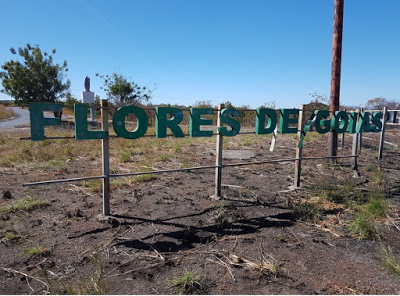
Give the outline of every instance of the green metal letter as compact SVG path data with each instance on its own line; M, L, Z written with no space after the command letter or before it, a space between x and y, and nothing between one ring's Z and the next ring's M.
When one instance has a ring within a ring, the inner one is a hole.
M118 136L122 137L126 139L137 139L143 136L147 132L148 126L148 117L146 113L143 109L136 106L125 106L118 109L115 113L113 119L113 125L114 129ZM135 130L131 132L126 129L125 122L126 116L129 114L134 114L137 118L137 126Z
M191 108L190 111L190 137L210 137L213 135L213 131L208 130L206 131L200 131L200 126L203 125L211 125L212 123L212 119L205 119L200 117L201 115L212 114L213 114L213 109L209 108Z
M360 115L360 120L358 121L356 129L356 133L365 132L370 132L370 116L369 118L370 113L368 112L361 112Z
M31 141L41 141L45 139L44 132L44 125L61 125L61 119L57 117L55 118L45 118L43 115L43 111L51 111L62 112L62 105L53 103L45 103L31 102L29 105L30 115L31 137Z
M181 110L177 108L165 107L156 107L156 138L165 138L167 134L167 127L171 129L172 132L175 137L185 137L181 129L178 125L183 119L183 114ZM168 114L173 116L168 120Z
M102 139L106 138L107 134L106 131L102 130L98 130L88 131L87 112L87 105L85 104L76 104L74 105L75 113L75 137L77 140L98 139Z
M296 124L298 123L298 118L291 118L290 115L298 115L299 113L299 109L281 109L281 115L280 120L279 131L281 134L288 133L297 133L298 129L297 125L295 126L297 127L289 127L289 124Z
M236 109L224 109L221 111L220 118L221 122L227 124L231 126L231 130L228 131L227 127L224 126L218 127L218 131L224 136L231 137L237 135L240 131L240 123L232 117L240 117L240 111Z
M331 124L331 128L337 132L338 133L345 133L347 129L348 123L348 115L346 111L336 111L334 116L332 119Z
M308 132L313 122L313 120L315 116L314 112L313 114L311 114L310 118L305 125L301 134L298 144L297 148L302 148L302 145L306 135Z
M354 112L350 112L349 125L348 124L349 128L349 133L356 133L356 129L357 119L358 113Z
M315 124L315 128L318 133L322 134L327 133L330 129L330 121L328 120L320 120L323 118L329 118L329 111L327 110L315 110L314 112L316 115ZM325 128L322 128L321 125L322 124Z
M276 126L277 120L277 116L276 111L272 109L258 108L256 111L256 120L255 133L258 134L265 134L272 133L274 130ZM266 127L265 126L266 116L268 116L268 123Z
M370 128L371 132L380 132L382 128L382 123L381 119L383 118L383 113L379 112L373 112L372 115L372 119L371 117L372 125L371 123Z

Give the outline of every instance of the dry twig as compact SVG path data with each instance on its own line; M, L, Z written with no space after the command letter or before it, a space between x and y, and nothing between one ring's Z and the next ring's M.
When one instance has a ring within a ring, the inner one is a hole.
M6 272L14 274L15 277L18 274L23 275L25 278L29 288L35 293L37 293L31 286L28 279L30 278L39 282L44 285L45 285L46 289L46 293L49 293L49 287L47 283L36 277L34 277L20 271L15 270L10 268L0 267L0 269Z

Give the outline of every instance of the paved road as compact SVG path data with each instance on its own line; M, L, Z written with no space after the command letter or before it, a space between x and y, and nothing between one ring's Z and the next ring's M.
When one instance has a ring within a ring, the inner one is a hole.
M12 119L4 121L0 121L0 130L3 130L12 129L19 125L26 124L30 122L30 118L29 111L28 109L22 109L19 107L8 107L13 110L15 116Z

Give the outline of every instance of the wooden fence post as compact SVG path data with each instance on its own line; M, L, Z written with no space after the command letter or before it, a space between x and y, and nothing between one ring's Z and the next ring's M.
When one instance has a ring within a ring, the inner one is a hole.
M217 166L215 172L215 189L214 198L217 199L221 198L222 176L222 161L223 139L223 135L217 129L216 144L216 161L215 165ZM218 108L217 123L217 127L221 126L220 116L222 108L223 110L224 108L224 104L219 104Z
M383 110L382 127L381 131L380 140L378 156L378 160L381 160L382 158L383 151L384 147L384 138L386 126L387 117L386 116L387 107L384 107Z
M110 216L110 181L109 174L110 176L109 155L109 140L108 117L108 100L101 100L101 106L102 128L106 133L106 137L102 141L102 164L103 182L103 212L104 216Z
M352 165L355 175L359 176L358 170L357 157L358 139L358 134L356 133L353 134L352 151ZM356 115L354 116L358 117L354 120L356 120L356 126L360 118L359 114L360 110L358 109L356 109Z
M302 148L299 148L297 144L296 147L296 154L295 167L294 186L296 188L300 187L301 170L301 166ZM300 140L303 132L303 127L302 120L303 122L304 105L300 105L300 107L298 119L298 130L297 134L298 136L298 140L298 144Z
M358 153L361 154L362 146L362 131L361 130L359 134L358 135L359 137L359 141L358 145L359 143ZM364 108L362 108L361 107L360 112L364 112Z
M270 152L273 152L274 150L274 148L277 136L279 123L278 123L279 121L277 120L277 123L273 133L272 139L270 145Z
M345 132L343 132L341 136L341 147L343 150L344 146L345 136ZM346 109L343 110L346 112Z

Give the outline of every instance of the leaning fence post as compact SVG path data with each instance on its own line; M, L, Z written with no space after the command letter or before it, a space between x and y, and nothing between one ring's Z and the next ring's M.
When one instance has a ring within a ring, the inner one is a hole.
M273 134L270 146L270 152L273 152L274 150L274 148L277 136L278 130L278 121L277 119L277 123L275 128Z
M218 128L217 130L216 143L216 157L215 184L215 189L214 198L218 200L221 196L222 178L222 161L223 139L223 135L219 132ZM222 125L221 124L220 117L221 111L224 107L224 104L219 104L218 107L217 124L217 128Z
M300 107L298 119L298 129L297 136L298 134L298 139L296 147L296 155L295 166L294 187L296 188L300 187L301 169L301 167L302 147L299 148L298 145L300 141L303 131L303 127L302 120L303 122L304 105L300 105Z
M383 110L382 127L381 131L380 140L378 156L378 160L380 160L382 159L382 155L384 146L384 138L386 126L386 118L387 107L384 107Z
M108 100L101 100L101 106L102 128L106 133L105 139L102 139L102 164L103 182L103 214L106 216L110 215L110 181L109 174L110 176L109 155L109 149L108 114Z

